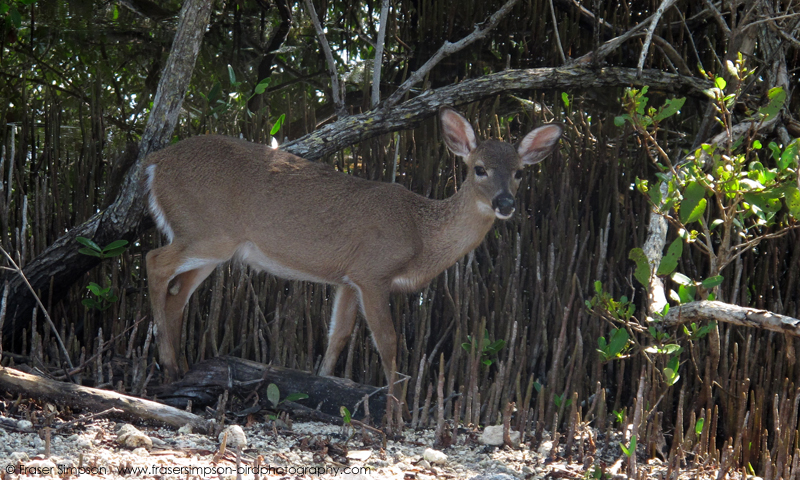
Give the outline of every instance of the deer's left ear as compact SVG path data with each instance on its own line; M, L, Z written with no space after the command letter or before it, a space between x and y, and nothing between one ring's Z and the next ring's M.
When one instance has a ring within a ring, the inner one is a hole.
M477 147L477 143L474 131L471 125L462 115L452 108L446 107L442 107L439 112L442 129L443 137L448 148L456 155L466 158L470 151Z
M526 135L520 143L518 151L524 165L532 165L541 161L549 155L553 150L562 134L563 129L560 125L550 124L535 129Z

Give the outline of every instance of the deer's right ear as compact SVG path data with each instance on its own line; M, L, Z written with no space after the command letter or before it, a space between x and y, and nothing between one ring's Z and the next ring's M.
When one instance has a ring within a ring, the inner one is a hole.
M477 145L475 134L471 125L462 115L452 108L446 107L442 107L439 112L443 135L446 144L450 151L457 155L465 158Z

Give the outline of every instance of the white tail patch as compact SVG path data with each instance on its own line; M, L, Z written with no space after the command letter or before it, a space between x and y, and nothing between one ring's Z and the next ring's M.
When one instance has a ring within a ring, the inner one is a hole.
M175 237L174 232L167 221L163 211L160 206L155 193L152 188L154 179L156 174L156 169L157 165L153 164L146 168L146 173L147 177L146 184L149 200L148 205L150 212L157 226L158 230L162 232L167 238L169 243L172 243Z

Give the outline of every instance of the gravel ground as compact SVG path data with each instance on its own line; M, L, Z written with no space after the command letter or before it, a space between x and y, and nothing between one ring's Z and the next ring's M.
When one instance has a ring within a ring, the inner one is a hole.
M166 428L118 423L105 419L95 419L53 432L48 456L46 442L39 434L20 431L32 428L29 420L0 417L0 480L52 477L65 478L230 479L260 479L325 479L332 478L426 480L437 478L453 479L502 480L552 478L599 478L593 465L604 465L604 478L625 478L622 454L616 442L594 441L583 435L584 450L567 459L552 455L552 442L546 439L535 451L525 444L517 449L480 444L481 432L461 430L453 446L439 450L433 449L434 435L433 430L405 431L402 440L384 443L379 436L358 430L314 422L293 424L290 428L277 428L271 423L255 423L247 427L228 427L225 448L221 448L221 438ZM641 462L649 478L666 478L666 468L660 461ZM681 472L681 478L715 478L716 471L694 470ZM563 440L556 452L563 452ZM236 445L245 442L239 453ZM569 461L582 456L582 462Z

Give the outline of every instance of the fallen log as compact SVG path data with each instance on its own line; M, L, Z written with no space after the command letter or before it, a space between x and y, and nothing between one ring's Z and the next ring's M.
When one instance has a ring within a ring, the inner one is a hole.
M97 389L49 379L6 367L0 369L0 390L29 397L44 399L55 403L98 412L118 408L121 416L135 420L151 420L179 428L187 424L191 425L194 431L205 432L212 431L210 422L192 413L153 401L130 396L107 390Z
M180 381L147 390L155 394L161 402L183 409L191 399L193 407L213 406L217 403L219 396L227 390L229 395L245 399L255 392L258 396L258 408L254 410L265 409L275 410L275 406L268 400L267 388L271 383L276 385L280 392L280 400L293 393L305 393L309 398L295 402L332 417L340 418L340 407L346 406L355 419L364 419L364 396L368 397L369 416L379 423L384 415L387 400L386 389L357 383L347 379L332 377L323 377L302 371L268 365L233 357L223 356L197 363Z

